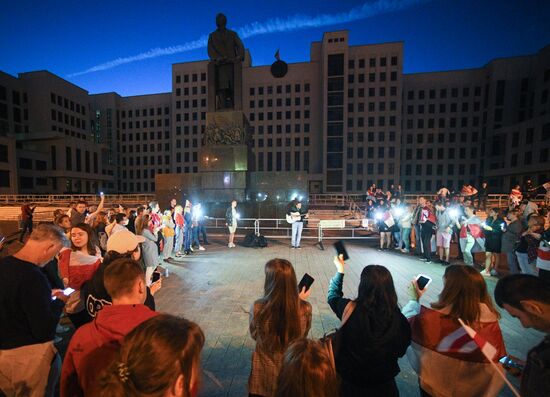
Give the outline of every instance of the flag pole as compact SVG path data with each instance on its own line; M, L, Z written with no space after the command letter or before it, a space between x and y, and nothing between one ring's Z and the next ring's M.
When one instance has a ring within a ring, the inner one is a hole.
M482 346L479 346L480 350L484 356L488 359L490 363L494 368L495 370L505 382L516 397L522 397L516 389L507 378L506 375L496 363L495 363L491 357L488 357L481 347ZM459 318L458 320L461 325L466 331L471 338L473 339L473 335L470 334L470 331L463 321Z

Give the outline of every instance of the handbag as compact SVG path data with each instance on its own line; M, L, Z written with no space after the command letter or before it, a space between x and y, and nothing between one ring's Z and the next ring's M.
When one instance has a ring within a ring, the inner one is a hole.
M320 340L323 344L330 358L333 368L336 368L335 363L335 358L338 354L341 348L342 340L342 330L344 325L348 321L356 306L356 301L350 301L346 306L342 318L342 322L339 328L331 332L324 335Z

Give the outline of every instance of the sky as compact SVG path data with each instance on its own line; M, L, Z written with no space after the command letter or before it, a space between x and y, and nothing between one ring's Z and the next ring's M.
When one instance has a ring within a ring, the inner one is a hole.
M251 53L253 65L268 65L274 61L274 53L280 48L281 59L289 63L308 61L311 42L321 40L323 32L348 29L350 45L371 44L396 41L404 41L404 73L412 73L481 67L493 58L532 54L550 43L550 0L371 0L367 1L339 0L218 1L133 0L57 1L0 0L0 70L13 75L34 70L48 70L93 93L116 92L123 96L167 92L171 91L171 64L207 59L205 41L208 34L215 29L215 15L220 11L227 15L229 28L238 32Z

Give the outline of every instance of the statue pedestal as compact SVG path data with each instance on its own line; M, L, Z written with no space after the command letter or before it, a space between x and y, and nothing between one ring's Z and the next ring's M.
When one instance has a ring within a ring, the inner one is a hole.
M205 197L218 199L222 197L231 196L243 200L248 183L248 172L252 167L252 154L249 145L249 126L243 111L227 111L207 112L206 119L205 144L199 151L199 173L202 177L201 187Z

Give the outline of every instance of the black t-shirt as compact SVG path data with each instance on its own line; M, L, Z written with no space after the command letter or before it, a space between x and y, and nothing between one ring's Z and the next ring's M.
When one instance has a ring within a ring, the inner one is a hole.
M12 349L33 344L43 343L54 339L56 327L64 305L61 300L51 300L51 286L39 267L31 263L10 256L0 260L0 349Z

